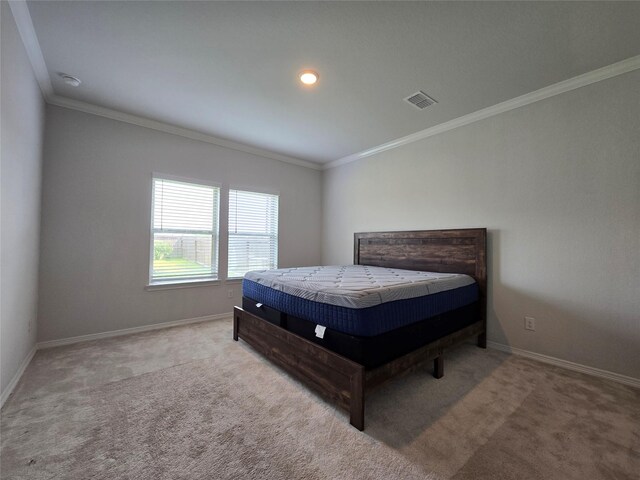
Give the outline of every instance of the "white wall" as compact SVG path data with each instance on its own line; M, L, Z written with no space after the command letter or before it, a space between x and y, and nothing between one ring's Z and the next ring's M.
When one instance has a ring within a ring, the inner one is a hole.
M281 267L318 264L321 253L321 172L133 125L58 107L48 106L45 145L40 291L39 340L44 341L227 312L241 299L239 282L212 286L148 292L144 288L148 281L149 240L152 172L235 185L265 188L280 192L279 263ZM234 298L228 300L226 291L234 289ZM221 247L221 264L227 254Z
M359 231L480 227L489 228L489 340L640 379L640 87L640 72L635 71L365 159L325 171L323 199L323 264L352 263L353 233ZM537 332L523 330L523 316L530 315L537 319Z
M0 384L3 394L35 345L36 333L37 300L42 154L42 146L44 123L44 102L7 2L2 2L0 14L1 20L1 109L0 143L1 209L0 337L1 355Z

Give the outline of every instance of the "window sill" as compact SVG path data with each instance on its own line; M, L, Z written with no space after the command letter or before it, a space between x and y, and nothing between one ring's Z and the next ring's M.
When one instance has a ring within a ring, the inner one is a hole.
M178 289L200 287L204 287L211 286L220 285L221 281L219 280L194 280L192 281L173 282L161 283L157 283L146 285L145 288L146 291L157 291Z

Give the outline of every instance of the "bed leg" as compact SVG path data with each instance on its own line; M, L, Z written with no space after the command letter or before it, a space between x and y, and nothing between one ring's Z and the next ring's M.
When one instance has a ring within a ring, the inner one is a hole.
M364 429L364 367L358 372L351 377L350 416L350 424L362 432Z
M478 347L485 349L487 348L487 337L486 332L485 332L478 335L477 344Z
M441 354L441 356L435 358L434 361L434 371L433 376L437 379L439 379L443 377L444 373L444 358Z
M233 340L238 341L238 324L240 319L240 315L241 315L237 308L234 307L233 324Z

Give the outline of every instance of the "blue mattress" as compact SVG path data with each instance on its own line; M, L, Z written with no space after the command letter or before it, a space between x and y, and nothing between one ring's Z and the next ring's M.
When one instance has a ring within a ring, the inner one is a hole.
M243 296L290 315L322 325L330 329L356 336L374 336L471 304L479 299L477 282L467 285L422 296L391 301L365 308L350 308L333 304L319 302L299 297L261 284L246 277L243 281Z

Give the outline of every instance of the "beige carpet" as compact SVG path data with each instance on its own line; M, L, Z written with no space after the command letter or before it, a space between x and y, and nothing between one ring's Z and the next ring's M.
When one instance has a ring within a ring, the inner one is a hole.
M1 478L12 479L496 479L638 479L640 470L640 390L466 344L450 354L445 367L445 377L437 381L426 371L401 378L374 392L368 400L364 433L351 428L346 417L253 352L246 344L231 341L231 321L219 321L39 351L2 411Z

